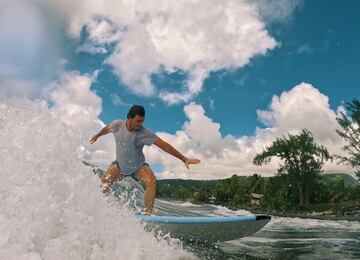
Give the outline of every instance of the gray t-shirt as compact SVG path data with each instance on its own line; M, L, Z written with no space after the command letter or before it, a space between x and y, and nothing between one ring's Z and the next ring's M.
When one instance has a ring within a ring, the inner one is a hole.
M115 137L116 147L116 159L119 165L121 172L125 175L130 175L137 171L145 162L145 158L142 150L144 145L151 145L157 140L157 135L151 131L143 127L138 130L134 131L129 131L126 127L126 120L114 120L111 124L113 133Z

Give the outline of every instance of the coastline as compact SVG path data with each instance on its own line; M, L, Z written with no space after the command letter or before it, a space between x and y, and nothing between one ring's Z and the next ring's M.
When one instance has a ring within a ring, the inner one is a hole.
M356 221L360 222L360 216L341 215L335 214L327 214L319 215L324 212L315 212L311 213L307 212L290 212L288 213L278 212L274 210L269 210L269 211L257 208L249 208L245 210L247 210L254 214L264 214L272 216L282 217L295 218L311 219L328 220L337 221L341 220L348 221Z

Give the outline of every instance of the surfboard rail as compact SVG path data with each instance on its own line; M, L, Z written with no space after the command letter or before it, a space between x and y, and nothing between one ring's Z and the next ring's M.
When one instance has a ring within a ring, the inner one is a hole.
M271 216L265 215L246 214L248 215L230 216L176 216L136 215L137 218L144 223L145 229L149 231L156 231L160 230L164 234L170 233L170 237L178 238L184 240L196 240L204 242L219 242L233 240L250 235L256 232L266 225L271 220Z

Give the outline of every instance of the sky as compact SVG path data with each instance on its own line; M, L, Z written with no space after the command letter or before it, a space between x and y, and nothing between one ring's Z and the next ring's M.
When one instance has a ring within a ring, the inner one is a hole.
M187 156L200 159L202 163L187 170L181 162L153 146L144 148L147 159L158 178L218 179L238 175L250 175L256 173L266 176L275 174L280 162L275 159L265 166L253 166L252 160L256 154L261 152L277 138L289 134L295 134L305 128L311 131L317 143L326 146L331 153L341 154L344 143L334 130L338 128L336 120L340 112L346 113L345 103L359 97L360 69L360 18L357 13L360 7L360 2L355 0L340 1L332 0L309 1L305 0L220 0L205 1L195 0L168 1L164 0L132 1L90 1L0 0L0 97L3 102L15 98L45 101L54 116L79 132L83 141L83 155L86 160L106 167L115 157L113 136L101 137L93 146L88 143L90 137L115 119L124 119L131 104L142 104L146 110L145 126ZM355 172L350 167L327 161L324 167L325 172Z

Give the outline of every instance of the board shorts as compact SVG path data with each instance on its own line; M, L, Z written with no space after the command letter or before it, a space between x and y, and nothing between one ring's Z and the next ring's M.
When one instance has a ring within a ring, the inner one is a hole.
M130 177L134 179L135 181L139 181L139 180L135 175L138 171L138 170L133 173L129 175L123 175L123 177ZM110 165L111 166L116 166L120 171L121 172L118 162L115 160L116 161L112 161ZM150 167L148 163L145 163L140 166L141 167L145 165L149 167Z

